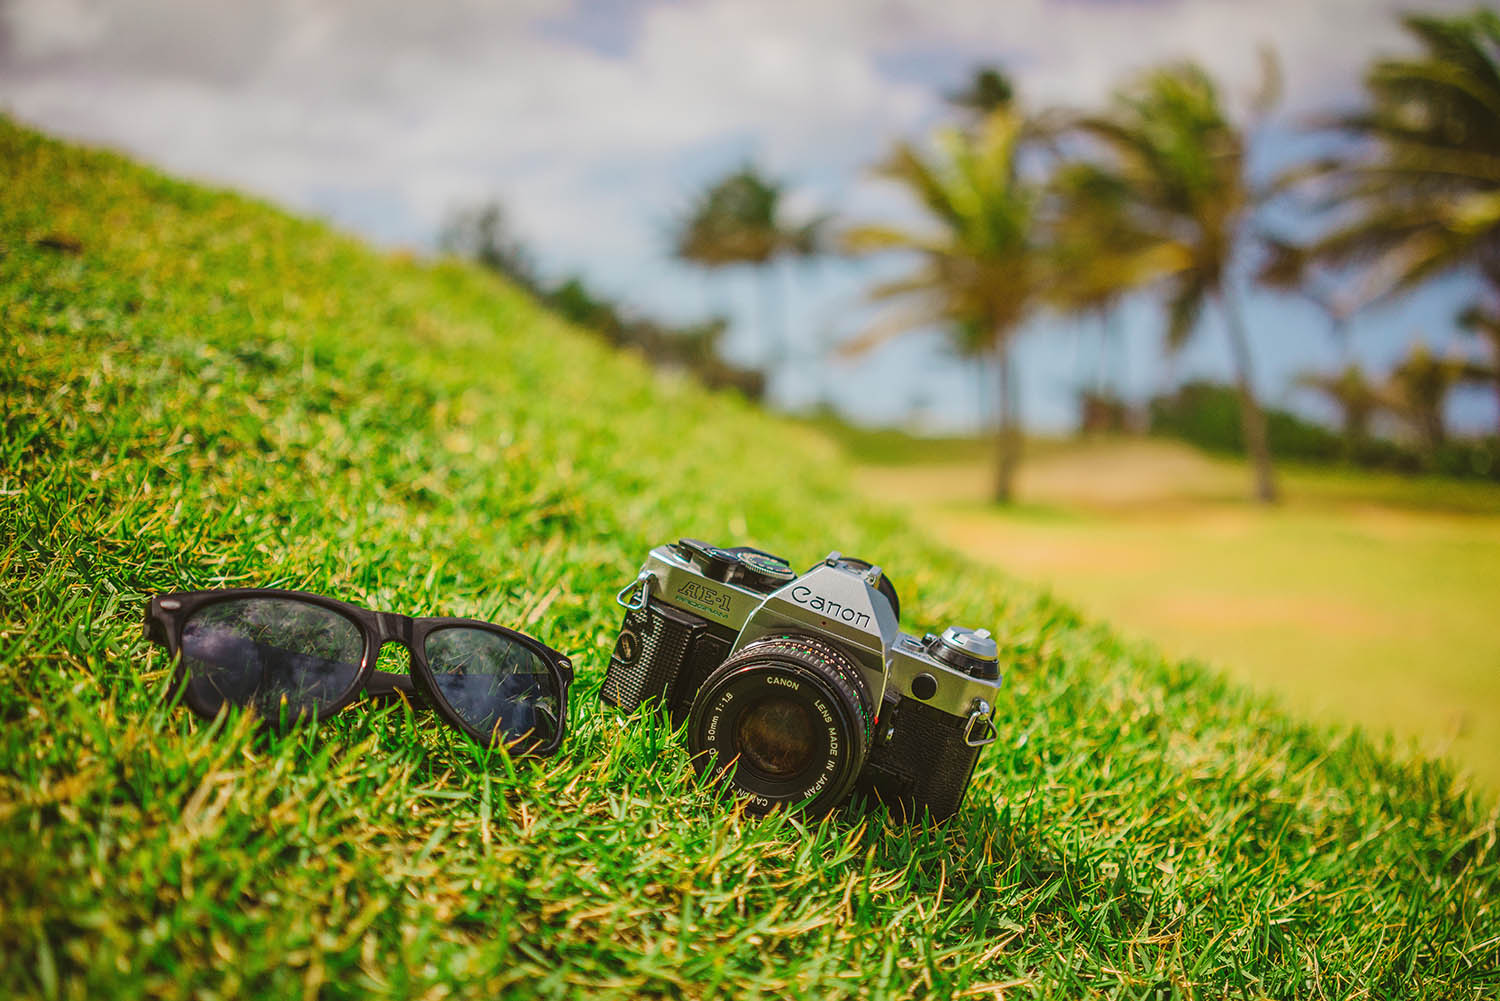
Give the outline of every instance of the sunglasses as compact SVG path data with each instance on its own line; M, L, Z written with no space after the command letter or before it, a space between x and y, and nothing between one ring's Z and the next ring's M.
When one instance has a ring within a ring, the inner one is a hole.
M443 617L417 618L369 610L318 595L275 589L227 589L163 594L149 599L143 633L177 659L173 689L196 714L212 720L226 705L249 708L274 725L329 716L349 706L363 691L373 697L404 696L434 709L447 722L486 747L505 743L512 754L549 755L559 749L565 732L568 688L574 677L568 657L517 631L479 620ZM394 640L410 651L411 675L374 670L380 647Z

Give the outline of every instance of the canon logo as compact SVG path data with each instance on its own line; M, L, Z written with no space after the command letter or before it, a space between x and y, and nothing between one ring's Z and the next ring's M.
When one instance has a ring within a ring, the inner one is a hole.
M869 614L851 608L812 592L811 588L805 585L799 585L792 588L790 593L793 600L823 615L863 628L868 626L870 619Z

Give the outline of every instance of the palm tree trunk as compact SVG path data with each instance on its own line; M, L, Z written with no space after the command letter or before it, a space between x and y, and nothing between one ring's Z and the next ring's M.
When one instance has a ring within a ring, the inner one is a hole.
M991 403L988 393L991 374L986 367L987 359L982 355L975 355L976 395L980 435L990 425ZM998 421L998 413L995 419Z
M1006 505L1012 501L1014 476L1020 458L1021 444L1018 425L1017 387L1014 385L1009 343L1002 339L996 349L996 360L998 397L997 401L996 462L995 501Z
M1493 387L1495 392L1497 416L1496 437L1500 440L1500 330L1488 330L1488 336L1491 358L1490 362L1493 375Z
M1256 499L1264 503L1272 503L1278 498L1268 440L1265 417L1254 394L1248 337L1242 318L1229 290L1226 286L1220 289L1220 305L1225 317L1235 370L1235 378L1240 400L1242 430L1254 472Z
M1438 452L1446 440L1446 427L1443 410L1443 404L1439 402L1422 408L1419 414L1421 433L1426 445L1430 464L1435 465Z
M1075 328L1075 339L1074 343L1075 357L1074 385L1079 399L1085 402L1099 381L1097 367L1097 355L1091 356L1087 346L1090 333L1082 321L1087 319L1086 313ZM1086 431L1086 427L1081 427L1080 432Z
M1103 310L1102 317L1104 328L1105 356L1103 389L1113 400L1123 400L1125 395L1125 347L1121 329L1118 302L1112 301Z
M1342 313L1335 313L1331 318L1333 337L1340 351L1342 364L1346 369L1354 363L1350 325L1350 317Z
M1497 350L1495 363L1496 369L1496 374L1494 380L1494 386L1496 402L1497 421L1496 434L1497 440L1500 440L1500 350Z
M780 337L777 332L774 316L777 309L777 291L774 284L775 276L770 262L763 262L756 266L760 334L764 344L764 356L763 367L768 385L785 361Z
M1496 417L1497 421L1496 430L1497 442L1500 442L1500 329L1492 325L1482 325L1480 329L1488 343L1490 352L1497 412ZM1490 290L1490 297L1492 304L1500 295L1500 262L1492 254L1481 268L1481 272Z
M1357 461L1358 454L1368 442L1370 421L1374 410L1368 390L1362 386L1354 383L1352 379L1346 379L1344 393L1340 401L1343 408L1343 417L1344 441L1346 456L1350 461ZM1352 368L1345 371L1352 372Z

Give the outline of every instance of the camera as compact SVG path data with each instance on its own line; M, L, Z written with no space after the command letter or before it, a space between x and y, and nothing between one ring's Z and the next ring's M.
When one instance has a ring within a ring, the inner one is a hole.
M875 798L905 817L948 818L961 805L981 749L997 737L991 718L1001 680L995 642L987 631L953 627L918 639L898 629L899 597L880 567L835 552L799 576L783 558L745 546L726 548L686 538L651 550L637 578L616 596L626 611L601 690L600 701L630 714L647 705L681 726L697 771L723 774L753 810L801 806L813 813L825 812L854 795Z

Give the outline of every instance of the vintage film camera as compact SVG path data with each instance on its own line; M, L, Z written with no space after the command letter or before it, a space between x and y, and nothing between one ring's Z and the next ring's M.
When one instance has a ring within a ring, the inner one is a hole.
M698 771L721 769L754 810L802 804L812 812L826 812L858 790L893 807L904 816L944 819L958 810L982 747L997 736L990 718L1001 682L995 643L987 631L953 627L921 639L898 631L898 595L879 567L835 553L799 576L782 558L749 547L721 548L691 538L652 549L636 579L616 599L627 609L601 691L601 701L629 713L651 701L677 725L687 720L686 739Z

